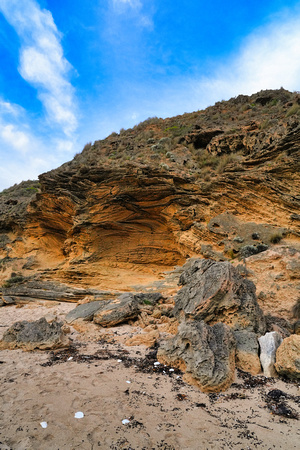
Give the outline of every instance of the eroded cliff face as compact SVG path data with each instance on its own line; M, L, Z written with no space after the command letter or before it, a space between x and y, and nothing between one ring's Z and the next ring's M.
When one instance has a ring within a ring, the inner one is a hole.
M73 161L39 177L38 192L25 202L12 198L12 191L2 193L0 200L2 204L0 249L2 282L15 273L30 276L35 273L43 279L53 279L83 287L90 286L120 290L130 290L133 285L152 283L160 278L164 272L184 263L188 257L197 255L219 260L245 259L270 247L280 240L298 249L300 241L300 141L299 96L280 90L265 92L220 103L206 110L170 119L150 119L131 130L123 131L86 147Z

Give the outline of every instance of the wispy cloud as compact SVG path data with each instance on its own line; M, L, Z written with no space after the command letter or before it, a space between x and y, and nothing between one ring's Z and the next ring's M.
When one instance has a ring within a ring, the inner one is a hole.
M112 0L113 6L116 8L125 7L123 6L128 6L132 8L138 9L142 7L142 3L141 0Z
M147 29L153 29L153 23L152 16L150 12L150 8L148 8L146 13L142 0L110 0L113 10L117 15L121 15L129 17L131 15L136 19L136 23L142 28Z
M71 135L75 130L77 126L77 119L74 113L76 109L76 102L73 88L69 80L71 66L65 58L61 44L61 35L57 29L50 11L42 10L35 0L0 0L0 10L19 36L21 44L20 51L20 62L19 71L22 77L30 84L37 89L38 97L42 102L47 113L49 123L60 127L66 135Z

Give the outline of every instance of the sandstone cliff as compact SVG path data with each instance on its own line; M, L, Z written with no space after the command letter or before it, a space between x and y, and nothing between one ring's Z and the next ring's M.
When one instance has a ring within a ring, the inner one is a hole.
M131 290L134 285L152 283L161 277L164 272L184 263L188 257L198 255L218 260L244 260L265 253L280 241L287 247L299 251L300 234L300 95L281 89L276 91L263 91L250 97L243 96L220 102L205 110L167 119L151 118L133 128L112 134L104 140L89 144L70 162L39 177L39 182L26 182L2 192L0 196L0 273L1 283L20 277L37 277L43 280L54 280L84 288L91 287L104 289ZM292 285L292 303L295 299L296 285Z

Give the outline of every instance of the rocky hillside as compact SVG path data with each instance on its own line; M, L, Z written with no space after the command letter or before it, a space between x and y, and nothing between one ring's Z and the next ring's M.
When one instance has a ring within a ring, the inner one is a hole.
M89 144L70 162L39 177L39 182L27 182L3 191L0 195L0 283L8 283L34 277L45 281L54 280L78 287L123 290L131 290L134 285L146 286L162 277L164 272L184 263L186 259L195 255L220 261L229 260L238 263L264 254L284 243L281 258L292 248L297 252L300 246L300 94L281 90L263 91L251 96L241 95L228 101L219 102L205 110L166 119L150 118L130 129L111 134L106 139Z

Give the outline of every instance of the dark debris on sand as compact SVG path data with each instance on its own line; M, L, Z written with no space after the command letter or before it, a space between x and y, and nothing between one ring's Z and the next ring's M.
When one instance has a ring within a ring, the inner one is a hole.
M58 351L51 351L48 361L40 365L44 367L51 366L55 364L63 363L71 360L78 363L88 363L101 360L120 360L126 368L134 367L136 371L151 374L162 374L170 376L174 375L182 375L182 372L178 369L161 364L157 364L157 348L153 349L143 357L130 357L128 351L123 349L115 349L113 352L105 348L99 349L96 353L87 355L79 353L78 348L74 345Z
M286 400L291 400L299 404L300 402L300 396L293 396L286 393L278 389L274 389L269 391L265 397L265 400L268 408L273 414L282 416L287 418L294 419L299 419L298 413L286 403Z

